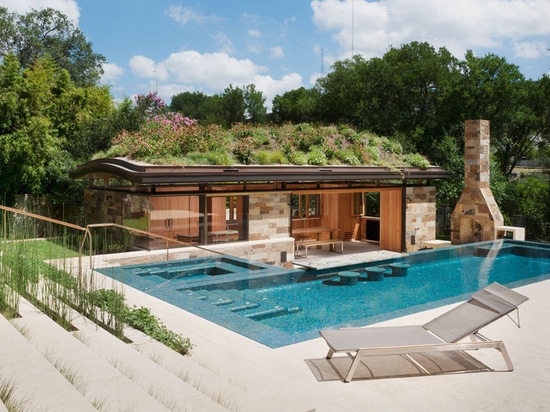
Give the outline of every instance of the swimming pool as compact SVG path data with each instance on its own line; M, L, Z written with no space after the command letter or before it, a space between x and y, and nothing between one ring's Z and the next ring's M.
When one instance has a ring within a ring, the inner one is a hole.
M142 291L271 347L279 347L317 337L319 329L361 326L464 300L473 292L495 281L510 287L516 287L550 278L550 249L548 245L530 242L499 241L480 243L412 253L408 257L320 272L289 270L227 256L184 260L97 270ZM367 281L364 275L354 286L343 286L336 273L343 270L363 272L366 266L386 267L395 261L408 264L407 277L386 276L383 281Z

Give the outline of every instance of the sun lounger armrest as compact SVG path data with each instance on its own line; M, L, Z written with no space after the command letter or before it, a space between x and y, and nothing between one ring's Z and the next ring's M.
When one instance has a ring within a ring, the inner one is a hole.
M529 299L527 297L517 292L495 282L475 293L471 295L472 298L501 313L505 313L509 312Z

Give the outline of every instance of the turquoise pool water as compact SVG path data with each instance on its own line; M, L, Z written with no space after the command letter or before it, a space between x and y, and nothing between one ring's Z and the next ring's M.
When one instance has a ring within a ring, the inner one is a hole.
M516 287L550 278L550 247L539 243L506 241L495 243L488 242L413 253L407 257L368 265L386 268L390 263L403 262L410 266L405 277L386 276L383 281L367 281L364 272L366 265L358 265L321 272L305 272L301 270L289 270L231 257L205 258L146 265L133 265L118 269L110 268L100 271L127 284L271 347L283 346L317 337L319 329L362 326L466 299L471 293L495 281L511 287ZM350 269L362 275L354 286L341 285L337 272Z

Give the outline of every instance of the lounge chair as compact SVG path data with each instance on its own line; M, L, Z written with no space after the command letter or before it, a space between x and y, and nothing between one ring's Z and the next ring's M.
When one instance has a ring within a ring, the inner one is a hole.
M500 351L503 356L509 371L513 370L512 362L502 341L492 341L479 334L480 329L517 309L517 324L519 328L519 305L529 299L528 298L498 283L494 283L471 295L470 299L423 325L396 327L373 327L332 330L323 330L319 332L330 348L326 358L331 359L335 353L345 352L353 359L344 381L350 383L358 366L363 358L381 355L403 355L425 374L430 373L412 358L409 354L451 351L460 351L490 348ZM469 336L472 342L458 342Z

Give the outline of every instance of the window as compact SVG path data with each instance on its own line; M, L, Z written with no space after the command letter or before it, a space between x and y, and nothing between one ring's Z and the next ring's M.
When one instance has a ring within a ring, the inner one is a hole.
M364 214L363 197L363 193L353 193L353 207L352 214L355 216L359 216Z
M366 192L364 197L365 207L365 215L367 216L380 217L380 192Z
M292 214L293 218L307 218L320 217L321 213L321 209L320 194L301 194L299 195L292 195Z

